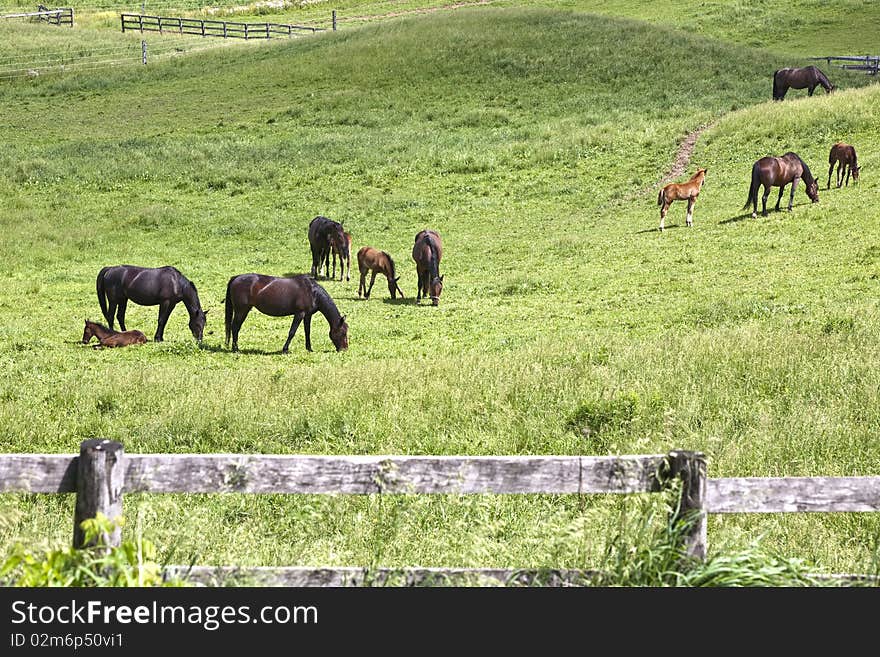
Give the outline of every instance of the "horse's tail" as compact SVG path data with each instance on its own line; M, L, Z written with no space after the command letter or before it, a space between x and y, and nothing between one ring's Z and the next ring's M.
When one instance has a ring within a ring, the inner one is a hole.
M783 69L779 69L774 72L773 77L773 100L782 100L781 89L781 84L779 79L780 73Z
M96 290L101 310L104 317L108 324L112 323L112 319L109 315L108 306L105 290L104 276L109 269L109 267L104 267L99 272L96 281Z
M430 269L430 275L433 277L439 276L439 258L437 245L433 239L430 236L425 240L429 248L431 256Z
M664 189L661 188L658 195L657 204L658 206L662 206L664 201Z
M227 347L230 341L233 316L233 310L234 312L231 296L231 284L236 277L232 277L228 282L224 304L225 308L225 340Z
M748 198L742 209L745 210L751 205L757 203L757 196L760 185L760 176L757 163L754 163L752 171L751 182L749 190Z

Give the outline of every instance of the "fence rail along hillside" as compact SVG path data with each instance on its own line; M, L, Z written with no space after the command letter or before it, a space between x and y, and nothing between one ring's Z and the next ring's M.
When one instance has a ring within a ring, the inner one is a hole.
M40 4L36 12L13 13L0 15L0 18L6 19L13 18L32 18L40 22L45 22L49 24L58 26L65 25L73 28L74 20L74 8L66 7L50 9Z
M168 33L174 33L210 37L250 39L265 39L297 36L303 33L325 32L325 28L289 24L269 23L245 23L177 17L169 17L123 13L120 15L122 32L130 31Z
M81 443L79 454L0 454L0 492L75 493L74 546L84 547L80 523L101 513L111 518L122 515L123 493L452 494L620 494L661 492L676 480L681 483L681 498L674 517L693 520L683 546L692 557L705 558L707 546L706 518L708 513L880 512L880 476L708 479L706 459L700 452L674 451L664 455L604 456L330 456L214 454L125 454L122 443L92 438ZM301 568L264 578L264 582L291 585L335 585L363 581L363 568ZM417 580L458 573L463 569L408 569L409 575ZM515 577L521 572L476 568L472 573L495 579ZM191 570L209 581L216 569L205 567ZM118 529L108 542L118 545L121 537ZM564 571L556 571L558 582L567 579Z
M834 65L844 69L864 71L870 75L877 75L880 68L880 56L863 55L865 56L837 56L811 57L808 59L817 60L823 60L827 62L828 66Z

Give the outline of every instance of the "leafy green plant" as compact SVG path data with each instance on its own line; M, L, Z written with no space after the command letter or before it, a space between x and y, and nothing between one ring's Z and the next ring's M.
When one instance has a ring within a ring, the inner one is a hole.
M117 522L100 513L94 518L85 520L81 524L85 537L85 543L94 545L81 549L70 547L42 551L17 544L10 555L0 565L0 583L13 586L34 587L62 586L69 587L183 586L182 580L163 578L161 566L156 562L157 550L154 544L140 536L133 540L123 541L119 547L107 547L103 537L110 535L116 526L122 524L122 517Z

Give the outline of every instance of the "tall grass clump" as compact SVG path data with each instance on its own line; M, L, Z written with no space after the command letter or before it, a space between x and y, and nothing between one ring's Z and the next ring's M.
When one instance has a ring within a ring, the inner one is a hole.
M686 557L684 539L694 522L694 516L672 520L671 507L658 511L657 505L642 504L635 507L627 507L620 515L618 528L607 543L603 557L590 583L595 586L680 587L769 587L820 586L828 585L830 581L816 576L814 568L803 559L783 557L761 546L758 539L746 548L721 549L714 550L703 560Z

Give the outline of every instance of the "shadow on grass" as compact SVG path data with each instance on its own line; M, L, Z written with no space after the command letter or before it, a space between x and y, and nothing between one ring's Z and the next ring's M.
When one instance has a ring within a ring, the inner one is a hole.
M389 297L382 298L383 303L397 306L404 305L410 305L415 303L415 298L397 298L393 299Z
M634 234L638 235L641 234L647 234L651 233L662 234L658 227L649 228L638 231ZM670 224L665 226L664 232L666 230L670 230L680 228L682 227L678 224Z

